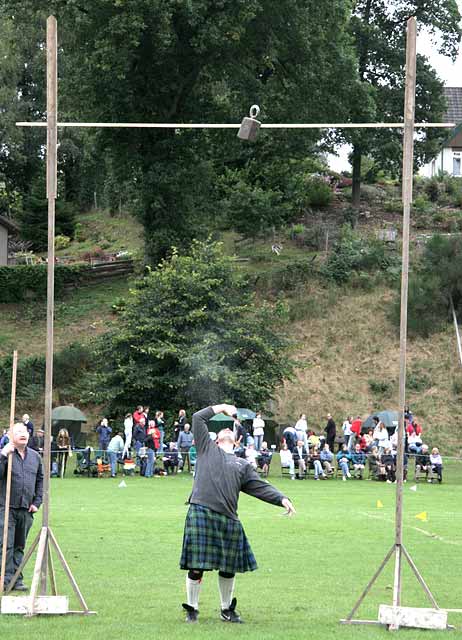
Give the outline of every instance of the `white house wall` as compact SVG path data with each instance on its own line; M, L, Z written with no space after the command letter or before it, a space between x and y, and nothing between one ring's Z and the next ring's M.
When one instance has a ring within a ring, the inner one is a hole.
M0 226L0 266L6 266L8 257L8 232L6 228Z
M450 175L453 175L453 162L455 149L448 147L442 149L435 159L420 168L419 175L429 178L440 173L445 172Z

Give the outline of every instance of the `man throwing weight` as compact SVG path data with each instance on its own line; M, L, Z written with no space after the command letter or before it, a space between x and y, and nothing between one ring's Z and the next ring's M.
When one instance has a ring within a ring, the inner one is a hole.
M290 500L267 482L260 478L249 462L234 455L234 437L232 429L223 429L218 433L216 442L211 441L206 423L214 414L223 413L231 417L238 411L233 405L222 404L203 409L193 415L192 423L197 452L196 474L186 519L180 568L188 571L186 580L187 602L183 606L187 613L186 622L196 622L198 618L199 595L204 571L217 570L221 604L221 618L224 622L241 623L241 619L236 610L236 601L233 597L235 574L255 570L257 566L256 561L237 515L237 505L240 491L275 505L285 507L287 515L295 514L295 510Z

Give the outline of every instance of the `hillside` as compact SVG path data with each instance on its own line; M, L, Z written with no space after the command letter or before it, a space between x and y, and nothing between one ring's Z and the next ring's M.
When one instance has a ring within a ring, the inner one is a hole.
M397 407L399 338L388 316L395 292L383 285L366 288L323 286L317 278L299 283L284 292L278 292L281 271L302 260L324 261L325 251L305 245L290 231L269 239L243 243L236 234L226 233L223 237L227 253L238 256L236 267L257 278L258 295L285 295L290 305L291 324L288 330L294 341L293 355L298 365L293 379L284 383L268 407L280 422L293 422L300 412L307 413L310 425L318 429L324 427L326 413L331 412L339 426L347 414L369 415L370 411ZM462 441L460 399L460 375L453 329L449 325L446 331L427 340L410 340L408 358L408 401L427 431L431 429L432 441L459 453ZM122 279L76 290L56 303L56 351L75 341L85 343L117 322L111 306L127 294L131 281ZM142 228L129 216L111 217L101 212L94 212L81 219L79 238L65 249L65 255L79 256L102 244L105 250L127 250L138 255L142 253ZM25 305L0 305L0 358L17 348L22 356L43 354L45 350L45 305L32 302ZM363 234L370 235L386 223L398 226L399 218L370 203L358 222ZM313 220L305 219L306 228L311 230L318 224L327 230L347 205L340 196L331 210ZM17 408L18 416L27 410L39 424L43 414L42 403L21 403ZM83 407L92 425L100 415L98 406ZM6 424L10 410L3 404L0 408L0 420ZM278 256L270 248L275 241L284 247ZM274 287L268 292L268 280Z

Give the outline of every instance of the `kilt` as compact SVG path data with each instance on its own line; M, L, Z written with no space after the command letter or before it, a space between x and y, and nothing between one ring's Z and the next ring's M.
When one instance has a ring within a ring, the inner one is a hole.
M201 505L190 504L185 524L182 552L180 562L180 569L218 570L227 573L241 573L255 570L258 566L245 534L242 525L239 520L235 520Z

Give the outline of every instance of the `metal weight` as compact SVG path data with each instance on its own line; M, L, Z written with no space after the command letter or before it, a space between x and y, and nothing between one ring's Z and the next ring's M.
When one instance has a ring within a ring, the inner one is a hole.
M252 142L256 140L261 124L261 122L256 119L260 112L260 109L258 105L253 105L250 109L249 116L251 117L244 117L242 121L237 135L240 139Z

